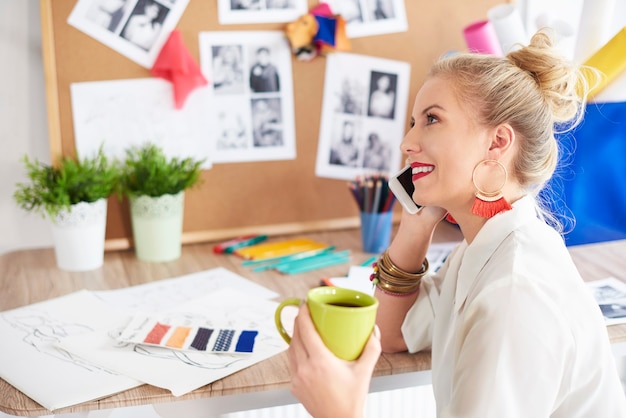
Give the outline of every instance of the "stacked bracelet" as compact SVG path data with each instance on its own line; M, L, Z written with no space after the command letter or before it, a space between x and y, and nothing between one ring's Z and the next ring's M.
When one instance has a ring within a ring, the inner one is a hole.
M370 277L371 282L385 293L396 296L404 296L412 294L418 291L421 279L427 272L429 267L428 260L425 259L419 272L415 273L410 273L403 270L396 266L391 260L387 250L381 256L378 261L373 264L374 272Z

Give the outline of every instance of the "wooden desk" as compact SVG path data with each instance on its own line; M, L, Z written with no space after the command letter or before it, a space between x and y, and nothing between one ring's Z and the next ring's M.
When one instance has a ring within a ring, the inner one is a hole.
M101 269L89 272L76 273L61 271L56 267L53 249L17 251L0 256L0 311L7 310L61 296L83 288L91 290L105 290L137 285L152 281L180 276L222 266L275 291L283 297L293 296L304 297L308 289L318 285L321 277L346 275L348 266L344 264L293 276L284 276L274 272L253 272L241 266L241 260L233 255L213 255L212 243L183 246L181 259L167 263L150 263L139 261L132 251L112 252L105 254L105 264ZM296 402L288 392L289 376L286 354L282 353L176 399L167 390L145 385L102 399L54 411L58 414L152 404L170 405L173 409L177 405L199 403L206 415ZM406 354L382 354L375 370L372 391L393 389L428 382L430 378L430 353ZM611 276L626 281L626 240L570 248L578 268L587 281ZM13 415L24 416L46 415L51 413L0 378L0 411ZM309 233L301 235L335 245L340 249L352 249L352 264L359 264L371 256L360 251L361 244L358 229ZM454 241L460 238L458 229L443 223L435 235L435 241ZM626 342L626 325L609 326L610 339L616 343Z

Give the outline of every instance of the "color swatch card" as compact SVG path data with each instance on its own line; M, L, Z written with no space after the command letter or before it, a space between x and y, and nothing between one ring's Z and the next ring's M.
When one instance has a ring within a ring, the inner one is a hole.
M168 321L141 314L133 317L118 337L120 341L138 344L156 346L178 350L185 350L214 353L241 354L253 352L255 341L258 331L254 330L228 329L223 329L186 323L168 323Z

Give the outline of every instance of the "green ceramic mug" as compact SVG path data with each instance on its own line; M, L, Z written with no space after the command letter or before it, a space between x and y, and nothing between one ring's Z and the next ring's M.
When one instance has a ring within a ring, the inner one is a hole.
M306 301L313 321L317 330L326 346L338 357L349 361L357 359L360 355L374 328L378 304L378 300L372 296L352 289L328 286L312 288L308 291ZM280 303L275 312L275 322L277 329L282 337L287 343L291 343L291 337L285 329L281 317L282 311L287 305L299 306L303 301L298 298L289 298Z

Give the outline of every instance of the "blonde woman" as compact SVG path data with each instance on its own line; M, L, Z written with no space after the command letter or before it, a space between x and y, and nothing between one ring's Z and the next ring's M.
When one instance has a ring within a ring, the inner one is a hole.
M414 200L426 208L412 216L404 211L398 233L376 266L373 279L380 304L377 321L380 334L371 338L359 360L350 363L336 359L326 350L315 331L306 307L302 307L296 320L293 340L288 352L292 377L292 391L314 417L362 417L369 381L381 349L386 352L432 350L432 382L439 417L555 417L626 417L626 403L601 312L572 262L561 235L537 198L538 191L552 177L558 158L558 146L554 136L555 126L575 126L583 115L585 80L581 73L553 52L551 37L541 31L531 38L530 45L502 57L460 54L437 61L416 97L409 130L400 146L413 170ZM429 274L425 257L435 226L446 217L458 224L464 238L439 271Z

